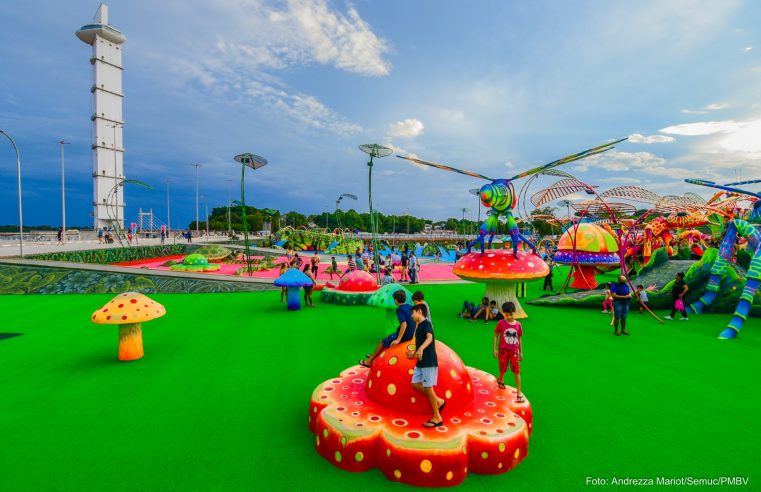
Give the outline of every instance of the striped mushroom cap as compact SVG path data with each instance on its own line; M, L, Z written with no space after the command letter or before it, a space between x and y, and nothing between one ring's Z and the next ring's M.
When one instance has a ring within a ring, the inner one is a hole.
M544 277L549 273L549 268L541 258L532 253L518 252L517 256L513 255L512 250L490 250L484 253L470 253L459 259L452 270L455 275L466 280L479 281L493 281L497 280L510 281L521 281Z
M91 318L92 322L98 324L121 324L146 322L166 315L166 311L164 306L152 300L143 294L134 292L126 292L118 295L101 308L94 312Z

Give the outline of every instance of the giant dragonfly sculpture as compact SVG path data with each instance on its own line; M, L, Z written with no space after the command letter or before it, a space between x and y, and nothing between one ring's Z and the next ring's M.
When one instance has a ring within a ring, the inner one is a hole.
M518 246L522 242L528 245L536 254L536 246L521 233L512 212L517 204L517 196L513 184L515 180L545 171L555 167L605 152L612 149L614 145L627 139L624 138L573 154L521 173L507 179L493 179L481 174L406 156L396 156L415 163L490 181L479 189L479 194L482 205L490 209L486 220L480 227L478 237L466 247L469 254L473 246L480 244L481 254L485 250L486 236L489 235L489 248L497 231L500 216L506 218L508 233L512 240L513 251L517 256Z

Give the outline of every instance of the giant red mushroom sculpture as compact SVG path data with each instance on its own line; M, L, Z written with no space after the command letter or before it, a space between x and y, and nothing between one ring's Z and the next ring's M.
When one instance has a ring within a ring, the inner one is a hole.
M436 487L453 486L463 481L469 472L481 474L499 474L508 472L527 456L529 436L532 430L532 409L529 401L515 402L515 388L499 389L495 377L477 369L465 366L457 354L444 344L436 340L439 369L436 390L446 401L446 407L442 412L444 426L433 428L422 427L422 422L431 414L427 399L411 387L411 375L417 361L406 358L406 350L414 350L414 344L401 343L381 352L369 369L358 366L348 368L337 377L324 382L315 388L311 398L308 421L310 430L314 433L316 450L322 457L340 469L356 472L377 468L390 480L416 486Z
M516 309L515 318L526 318L527 314L522 308L516 296L516 284L543 277L549 273L549 268L540 257L532 253L519 251L516 257L512 250L490 250L484 253L469 253L458 260L453 269L453 273L463 279L486 284L485 296L491 300L495 300L500 307L504 302L514 302Z

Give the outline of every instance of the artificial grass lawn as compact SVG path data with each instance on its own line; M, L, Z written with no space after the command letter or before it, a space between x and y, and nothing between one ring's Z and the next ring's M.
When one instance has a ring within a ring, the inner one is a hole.
M307 425L308 400L315 385L338 374L373 347L382 332L384 312L365 307L341 307L318 303L318 308L287 313L276 292L228 294L171 294L151 296L166 306L168 315L143 326L145 357L138 362L117 362L117 327L90 324L89 315L113 296L101 295L3 296L0 301L6 319L0 331L25 334L0 341L0 489L7 490L262 490L391 490L406 487L388 481L376 470L356 475L336 469L316 454ZM661 325L648 316L631 313L630 337L613 337L608 318L597 310L527 306L530 318L524 321L523 389L534 407L534 428L527 459L514 470L501 476L469 475L461 490L581 490L587 477L682 477L749 476L751 487L760 488L761 425L758 418L761 333L758 320L750 318L737 341L716 340L730 315L705 315ZM422 286L432 310L437 338L452 347L468 365L492 371L497 367L490 351L494 324L473 323L455 318L463 299L478 301L484 286L469 284ZM539 285L533 284L528 294L538 294Z

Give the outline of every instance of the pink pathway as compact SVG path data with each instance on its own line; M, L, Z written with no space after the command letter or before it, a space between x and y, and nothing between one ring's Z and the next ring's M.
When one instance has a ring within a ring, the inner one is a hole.
M459 278L452 273L452 263L423 263L419 275L419 281L446 281L459 280ZM119 265L133 268L147 268L153 270L171 270L170 267L161 266L167 259L163 258L159 259L147 260L140 262L133 262L128 265ZM220 270L212 272L201 272L211 275L223 275L232 276L240 268L244 266L243 262L234 264L221 264ZM278 267L261 271L255 271L252 277L267 279L274 279L278 277ZM330 275L324 273L324 270L329 267L329 263L321 262L319 268L317 280L321 282L330 280ZM346 271L346 263L339 262L338 266L340 270ZM397 268L393 274L397 282L400 278L400 273ZM286 261L286 257L278 257L278 263ZM338 280L338 276L334 275L334 280ZM260 257L254 256L254 258L262 258ZM307 261L308 257L303 258Z

